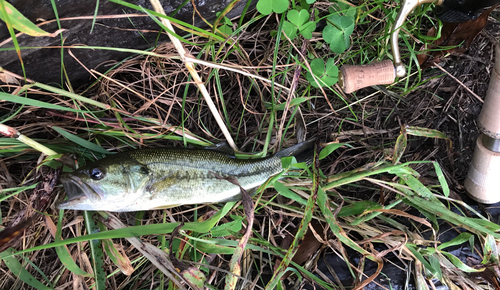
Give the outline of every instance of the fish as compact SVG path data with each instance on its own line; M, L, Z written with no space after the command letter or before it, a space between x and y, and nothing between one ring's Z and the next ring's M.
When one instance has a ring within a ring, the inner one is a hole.
M169 208L184 205L226 202L241 199L241 188L223 178L235 177L240 186L248 192L254 191L272 177L284 171L280 158L291 156L296 157L297 162L312 163L313 149L316 140L311 139L280 151L269 157L254 159L237 159L227 150L228 146L220 146L216 148L195 149L183 148L147 148L120 152L88 164L70 173L64 173L60 179L68 198L56 206L60 209L85 210L119 212L137 211Z

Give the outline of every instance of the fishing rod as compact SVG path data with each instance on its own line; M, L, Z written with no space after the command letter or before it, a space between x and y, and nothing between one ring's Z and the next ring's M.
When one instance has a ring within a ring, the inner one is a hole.
M444 12L438 17L447 22L463 22L476 18L478 11L496 4L500 2L499 0L403 0L399 11L391 30L390 42L393 60L385 60L364 65L345 65L340 68L339 83L345 93L351 93L362 88L375 85L390 84L394 82L397 77L404 77L406 73L405 65L402 62L398 44L399 34L401 28L409 14L415 7L424 4L433 4L444 7Z

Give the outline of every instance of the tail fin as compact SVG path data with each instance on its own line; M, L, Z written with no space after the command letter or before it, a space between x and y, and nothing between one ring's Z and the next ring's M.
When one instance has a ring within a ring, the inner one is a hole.
M275 156L280 158L294 156L299 163L306 162L304 163L310 164L313 162L314 152L314 146L316 141L316 137L285 149L276 153Z

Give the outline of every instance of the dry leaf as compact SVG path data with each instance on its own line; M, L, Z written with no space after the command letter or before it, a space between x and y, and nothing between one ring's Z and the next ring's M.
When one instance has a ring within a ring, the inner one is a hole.
M443 26L441 32L441 37L429 45L425 45L419 50L423 52L416 56L422 69L430 67L440 62L440 60L446 53L456 53L463 52L468 49L471 44L476 37L487 24L489 14L499 5L497 4L485 11L476 19L460 23L455 23L443 22ZM447 50L437 51L430 51L440 47L445 47L448 46L458 46ZM436 29L432 28L428 31L427 35L432 37L436 36Z

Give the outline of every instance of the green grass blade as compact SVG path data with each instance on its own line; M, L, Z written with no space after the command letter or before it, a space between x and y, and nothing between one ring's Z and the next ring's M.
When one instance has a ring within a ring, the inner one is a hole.
M132 226L121 229L89 234L84 236L81 236L47 244L34 247L20 251L14 254L20 254L48 248L80 242L87 241L94 239L108 239L130 237L146 235L164 234L171 233L180 223L167 223L165 224L154 224L138 226ZM197 222L185 223L182 229L188 231L194 231L200 233L208 233L232 208L236 202L229 202L224 205L224 207L208 220L201 222Z
M79 110L78 110L61 106L58 105L45 102L24 97L17 96L2 92L0 92L0 100L4 100L10 102L26 105L33 106L41 108L56 110L67 111L79 113L83 111Z
M355 250L361 254L365 256L374 261L376 261L376 258L372 256L372 254L367 251L358 245L358 244L351 240L340 226L334 216L329 206L329 200L326 194L323 189L319 186L318 193L318 199L317 203L327 222L330 226L335 236L344 244Z
M75 262L71 254L66 246L55 247L56 252L62 264L69 270L77 275L80 275L84 277L92 277L91 274L86 272L79 267ZM64 215L63 216L64 210L59 210L59 216L58 223L55 235L55 241L59 241L63 239L61 239L62 223ZM50 217L46 217L46 221L50 222L52 225L49 227L53 227L53 223Z
M110 109L111 107L110 105L99 102L79 95L62 89L57 88L47 85L40 83L34 83L33 85L50 92L76 100L104 109Z
M96 152L104 154L113 154L113 152L110 152L106 150L100 146L96 144L79 137L68 132L61 128L55 126L51 127L55 130L70 141L71 141L83 147Z
M4 6L6 12L8 16L7 18L0 14L0 19L7 23L17 30L31 36L50 36L50 34L37 26L16 9L16 8L6 1L1 1Z
M102 247L100 240L94 239L90 239L89 242L91 253L91 257L92 267L94 272L95 284L95 290L104 290L106 285L106 275L104 271L104 255ZM92 217L93 212L88 211L84 211L84 215L87 232L91 233L100 231L98 227L93 220Z
M450 190L448 184L439 164L440 163L438 163L434 161L433 164L442 190L445 197L449 197Z
M276 270L274 271L273 276L266 286L266 289L275 289L282 276L285 272L288 266L297 252L300 244L304 238L304 236L308 230L308 226L312 218L318 194L317 192L319 187L318 180L318 170L315 166L313 172L313 192L308 199L306 207L304 211L304 216L295 235L294 239L287 252L285 256ZM314 158L316 161L318 157L315 151Z
M53 289L43 284L32 276L21 264L17 259L13 256L15 253L14 249L10 248L1 253L0 252L0 257L5 263L11 272L22 281L27 284L37 289L45 290L46 289Z
M273 183L273 187L278 191L278 193L286 197L304 205L307 205L307 201L291 190L282 183L278 181L276 181Z
M186 27L192 30L191 33L197 32L198 35L219 41L224 41L224 38L192 25L174 18L156 12L151 10L146 9L140 6L134 5L130 3L124 1L118 0L112 0L110 1L139 11L142 11L155 16L167 19L172 22L176 23L184 27ZM187 31L187 30L183 28L180 29L183 29ZM180 39L182 41L186 41L181 39Z

